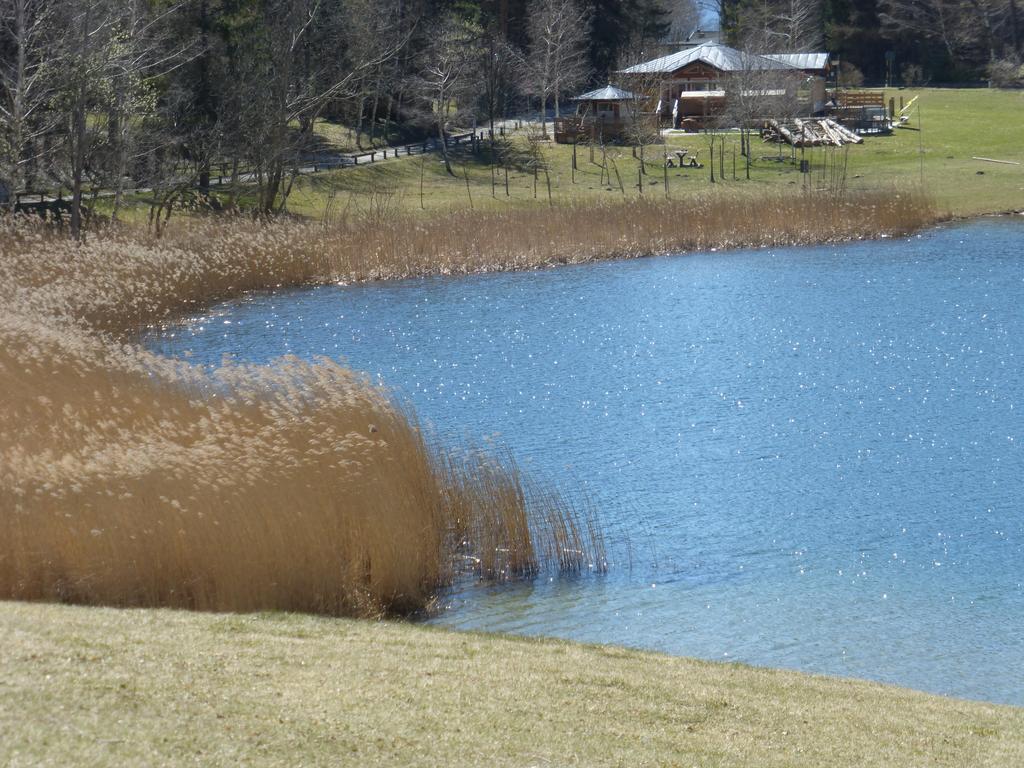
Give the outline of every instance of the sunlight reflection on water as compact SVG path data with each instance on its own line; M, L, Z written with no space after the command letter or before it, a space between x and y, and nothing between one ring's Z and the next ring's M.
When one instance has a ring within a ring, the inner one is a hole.
M877 679L953 695L1024 704L1024 543L1022 430L1024 333L1024 226L1014 221L977 221L905 239L822 247L689 255L516 273L286 292L231 302L149 339L152 349L214 363L226 353L254 362L288 354L340 357L399 391L443 436L506 443L529 471L584 492L595 501L609 535L613 567L607 575L460 591L436 623L631 645L682 654Z

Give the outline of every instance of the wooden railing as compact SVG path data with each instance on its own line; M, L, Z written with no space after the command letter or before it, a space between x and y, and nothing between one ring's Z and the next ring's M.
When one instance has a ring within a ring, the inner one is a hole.
M885 107L884 94L879 91L836 91L836 103L840 108L857 107L871 107L876 106L881 107Z
M350 154L327 155L305 158L298 163L298 171L301 175L364 165L405 156L419 155L439 150L441 145L438 138L432 137L420 142ZM54 190L26 190L8 193L6 201L0 202L0 212L6 209L20 212L46 214L59 216L71 209L70 192L65 187ZM500 126L493 134L488 130L475 131L445 135L445 145L449 148L469 144L475 154L485 141L505 135L505 128ZM211 166L210 186L214 188L229 184L236 174L243 184L252 182L256 167L240 166L233 173L227 163L216 163ZM83 202L90 202L98 196L110 196L112 191L91 186L83 190ZM122 190L125 194L143 191L147 188L129 187Z

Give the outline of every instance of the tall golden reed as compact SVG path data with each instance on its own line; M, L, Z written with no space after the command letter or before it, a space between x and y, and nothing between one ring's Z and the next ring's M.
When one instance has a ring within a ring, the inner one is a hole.
M212 372L154 355L131 343L129 330L213 296L328 277L287 254L275 259L287 228L249 229L258 248L232 246L241 226L191 252L172 243L143 243L127 235L100 236L78 247L40 227L6 222L0 238L0 597L125 605L157 605L220 610L281 609L359 615L421 610L469 562L474 573L499 578L535 573L551 547L536 545L546 528L531 525L522 480L511 463L470 451L460 457L428 444L421 430L378 389L332 361L284 359L270 366L224 365Z
M600 532L557 495L530 487L509 457L449 453L428 443L414 418L395 407L386 394L330 360L285 359L268 366L225 364L213 372L151 354L131 341L137 331L161 320L246 291L305 284L511 269L711 247L800 243L905 231L935 218L926 202L914 195L876 194L852 198L764 197L757 201L707 196L681 203L647 201L616 205L348 222L326 227L308 223L196 220L178 223L159 242L135 231L107 231L76 246L45 227L10 219L0 223L0 598L58 600L119 605L160 605L216 610L280 609L358 615L421 610L463 568L491 577L530 575L545 561L568 572L601 565L604 555Z

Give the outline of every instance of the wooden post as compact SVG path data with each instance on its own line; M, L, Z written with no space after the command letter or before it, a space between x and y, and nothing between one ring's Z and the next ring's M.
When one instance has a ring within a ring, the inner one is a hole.
M714 148L715 142L713 138L710 145L710 156L709 160L710 178L710 183L715 183L714 162Z
M465 162L463 162L463 169L465 182L471 210L474 208L473 203L468 176L467 166Z
M641 196L643 195L643 175L641 169L638 168L638 189Z
M613 159L612 167L616 174L617 181L620 188L620 191L622 194L624 198L625 196L624 186L621 177L616 164ZM609 183L610 181L610 175L609 177Z
M918 127L919 149L919 163L920 181L921 189L924 190L924 160L923 137L921 119L922 112L920 103L919 102L917 107Z
M664 194L667 199L669 196L669 177L668 170L667 157L663 164L663 172Z
M750 150L750 138L748 133L747 142L748 153L745 157L745 174L746 180L750 181L750 170L752 162Z
M506 197L510 197L509 188L508 169L507 164L504 168L504 178Z

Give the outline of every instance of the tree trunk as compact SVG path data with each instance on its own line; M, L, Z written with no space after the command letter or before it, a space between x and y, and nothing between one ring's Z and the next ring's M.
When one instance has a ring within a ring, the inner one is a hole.
M27 75L27 51L28 37L27 20L25 16L25 2L15 3L15 31L17 50L15 85L13 96L11 124L11 148L13 156L11 157L10 182L13 190L19 189L21 177L20 167L25 141L25 101L25 91Z
M361 150L363 149L362 142L363 118L365 107L365 96L361 96L357 101L356 142L357 148Z
M443 113L439 111L437 124L439 141L443 159L447 173L452 176L455 177L450 161L444 128L444 122Z
M86 87L84 82L79 86L72 117L72 203L70 228L72 238L77 241L81 241L82 221L82 185L86 154L85 147L87 130L86 113Z
M211 182L211 166L208 156L202 162L199 169L198 180L198 190L200 195L204 198L209 198Z
M375 147L375 140L376 136L378 107L380 99L380 92L382 77L382 66L378 65L375 81L370 121L370 139L371 149ZM387 143L387 139L385 135L384 140L385 146Z
M1011 42L1015 53L1020 56L1022 52L1021 38L1019 28L1018 13L1016 4L1016 0L1009 0L1008 7L1008 12L1011 36Z
M749 129L747 132L746 144L745 167L745 172L746 180L750 180L751 155L750 144L750 140Z

